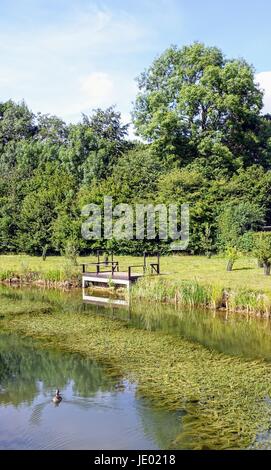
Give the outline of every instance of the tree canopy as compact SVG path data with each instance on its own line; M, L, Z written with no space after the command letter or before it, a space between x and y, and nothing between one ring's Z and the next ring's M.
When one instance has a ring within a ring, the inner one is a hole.
M224 166L233 171L241 166L264 162L266 147L270 150L270 125L263 121L260 113L263 106L263 95L254 79L254 69L244 60L228 60L217 47L207 47L200 43L196 43L182 48L170 47L138 78L139 91L134 110L134 122L139 135L156 144L159 150L173 158L182 166L199 157L214 160L219 166Z
M175 204L180 208L183 203L190 203L190 239L188 253L210 253L229 247L236 249L241 237L248 248L246 233L261 229L264 224L271 225L271 116L263 114L263 94L256 82L253 67L242 59L229 59L217 48L195 43L181 48L173 46L162 53L138 79L138 92L133 111L133 122L140 141L128 139L128 125L123 123L120 113L112 106L106 109L97 109L82 117L78 123L67 124L57 116L32 112L25 103L0 102L0 252L26 252L32 254L41 254L48 249L48 253L61 253L70 245L82 252L89 252L97 246L122 252L137 253L159 247L165 252L168 248L167 241L147 240L118 242L114 240L84 241L80 233L81 209L85 204L102 202L104 195L113 195L114 203Z

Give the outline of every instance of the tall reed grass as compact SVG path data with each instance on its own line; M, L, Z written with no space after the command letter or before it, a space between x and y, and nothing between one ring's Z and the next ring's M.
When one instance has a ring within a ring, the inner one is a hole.
M36 281L43 281L46 283L58 283L68 281L75 281L76 285L80 285L80 269L68 261L63 263L62 268L52 268L45 270L39 270L35 271L30 268L28 264L22 262L19 269L15 270L4 270L0 271L0 282L6 282L15 281L22 283L32 283Z
M145 277L132 287L132 300L141 300L157 302L169 302L192 308L198 307L218 309L223 308L231 312L238 311L268 316L271 316L271 299L267 294L247 289L241 289L231 290L224 288L220 285L203 284L196 281L174 281L163 278L159 278Z

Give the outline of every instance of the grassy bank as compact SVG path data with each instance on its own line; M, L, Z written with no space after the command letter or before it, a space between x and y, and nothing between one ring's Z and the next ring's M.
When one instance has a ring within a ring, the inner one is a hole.
M271 298L269 294L262 291L261 292L246 288L230 288L226 289L218 284L212 284L200 283L197 281L185 281L168 279L161 277L159 278L142 278L133 288L132 293L132 297L134 301L142 300L152 302L156 302L173 303L184 307L195 308L199 307L204 308L221 309L225 309L230 312L238 312L270 317L271 313Z
M143 299L148 301L171 302L182 305L199 306L215 308L226 308L230 311L243 311L254 314L271 316L271 278L263 275L263 270L258 267L255 259L245 257L238 259L232 272L226 272L226 260L221 257L214 257L210 259L198 256L170 256L161 258L161 271L163 276L154 279L146 278L133 289L133 295L135 299ZM96 257L84 257L78 258L78 266L73 266L67 259L60 257L48 257L45 262L40 258L21 255L0 256L0 281L15 279L21 282L38 283L61 286L80 285L80 263L94 261ZM121 269L126 270L128 265L141 263L142 259L124 256L118 256Z
M202 284L220 284L226 288L245 288L257 290L262 290L271 293L271 278L263 275L263 270L257 267L257 261L253 258L243 257L238 259L235 264L232 272L226 272L226 259L216 256L209 259L202 256L181 256L166 256L161 258L161 271L168 279L175 280L196 280ZM0 273L10 272L16 274L22 274L26 272L37 272L44 276L51 271L58 271L64 277L66 268L71 268L71 264L62 257L47 257L46 261L42 261L42 258L23 255L2 255L0 258ZM138 264L142 262L142 258L131 257L127 256L116 256L124 270L130 264ZM78 257L78 263L89 261L95 261L96 257L91 256L87 257ZM81 272L79 267L76 272Z
M43 340L46 347L56 347L72 352L78 352L96 359L106 365L112 373L121 375L138 383L138 393L149 398L158 406L163 406L173 410L186 410L183 431L172 445L183 448L245 448L253 443L258 432L263 432L269 428L271 413L270 405L264 400L270 393L271 365L260 361L250 361L226 356L207 349L192 342L157 331L150 332L129 327L127 323L99 316L76 312L72 314L62 310L58 312L51 304L38 305L34 300L27 302L19 298L11 305L10 298L2 296L0 308L0 327L2 331L11 331Z

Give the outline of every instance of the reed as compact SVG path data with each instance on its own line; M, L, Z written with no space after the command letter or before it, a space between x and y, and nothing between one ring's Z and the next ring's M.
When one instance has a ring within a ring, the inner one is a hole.
M11 270L4 270L0 271L0 281L7 281L11 279L14 275L13 271Z
M140 280L132 289L132 299L156 302L168 302L191 308L199 307L216 309L223 308L233 312L244 312L258 315L271 316L271 298L267 293L254 291L249 289L239 288L235 289L228 289L224 288L219 284L204 284L197 281L174 281L163 278L157 278L147 277Z
M64 274L62 270L58 269L53 269L55 270L50 270L46 271L40 276L41 278L42 279L49 282L59 282L64 280Z

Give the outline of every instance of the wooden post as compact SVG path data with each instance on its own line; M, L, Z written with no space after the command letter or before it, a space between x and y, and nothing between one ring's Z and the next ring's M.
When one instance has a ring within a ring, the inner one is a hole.
M97 261L99 264L100 260L100 252L101 251L97 250Z
M158 251L157 256L157 274L160 274L160 254Z

